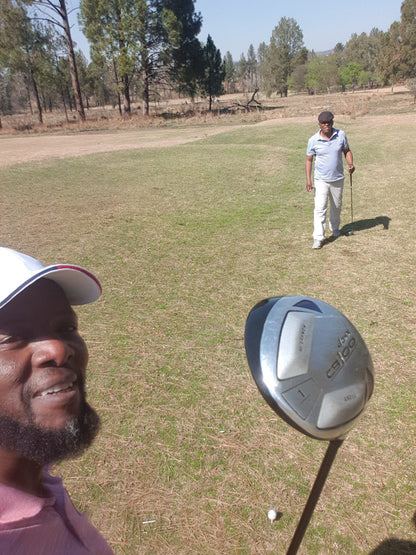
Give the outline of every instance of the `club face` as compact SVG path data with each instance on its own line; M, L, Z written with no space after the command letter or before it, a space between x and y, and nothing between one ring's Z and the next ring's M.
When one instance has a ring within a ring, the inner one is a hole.
M245 331L245 345L248 362L255 381L260 391L273 410L295 428L309 436L323 440L341 439L349 431L363 411L373 391L374 373L370 354L360 334L346 317L333 307L321 301L307 297L297 296L267 299L256 305L251 311L247 319Z

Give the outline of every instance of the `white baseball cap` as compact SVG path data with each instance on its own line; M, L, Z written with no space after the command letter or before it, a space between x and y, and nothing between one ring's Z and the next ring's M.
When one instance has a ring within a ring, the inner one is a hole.
M79 266L68 264L58 264L46 266L32 257L8 248L0 247L0 309L33 283L42 278L50 279L60 285L67 297L68 301L71 305L87 304L96 300L100 297L102 290L99 280L87 270Z

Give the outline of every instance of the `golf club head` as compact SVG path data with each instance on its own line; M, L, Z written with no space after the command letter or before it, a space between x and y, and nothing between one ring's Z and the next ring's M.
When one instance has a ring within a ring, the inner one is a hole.
M319 300L301 296L288 296L267 299L255 305L248 315L245 330L245 346L248 363L255 381L262 395L274 411L292 426L310 437L322 440L342 439L352 427L363 411L374 389L374 371L370 354L360 334L346 317L332 306Z

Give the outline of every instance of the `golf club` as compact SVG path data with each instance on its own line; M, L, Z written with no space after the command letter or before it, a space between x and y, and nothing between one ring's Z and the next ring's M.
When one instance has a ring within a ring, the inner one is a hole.
M351 227L347 230L346 235L348 236L353 235L353 225L354 221L353 212L353 190L352 179L352 175L351 173L349 174L350 180L350 196L351 216Z
M266 299L255 305L248 315L245 330L245 347L250 370L261 393L273 410L294 428L311 437L330 442L287 554L296 555L336 454L346 435L360 416L373 392L374 374L371 356L360 334L347 318L335 308L319 300L301 296L288 296Z

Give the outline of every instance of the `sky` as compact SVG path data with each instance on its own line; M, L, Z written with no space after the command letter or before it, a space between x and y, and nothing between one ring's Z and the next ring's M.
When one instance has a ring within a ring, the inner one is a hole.
M345 44L353 33L369 33L374 27L387 32L392 22L400 20L400 8L403 0L266 0L195 0L195 11L202 14L203 24L199 39L205 43L209 33L223 57L229 51L235 61L239 60L242 53L246 56L249 47L252 43L256 51L261 42L269 43L272 32L282 17L293 18L297 23L303 32L304 44L308 50L319 52L330 50L339 42ZM76 13L72 13L71 18L73 38L79 48L88 56L89 51L88 43L78 28ZM77 6L77 0L68 0L68 5Z

